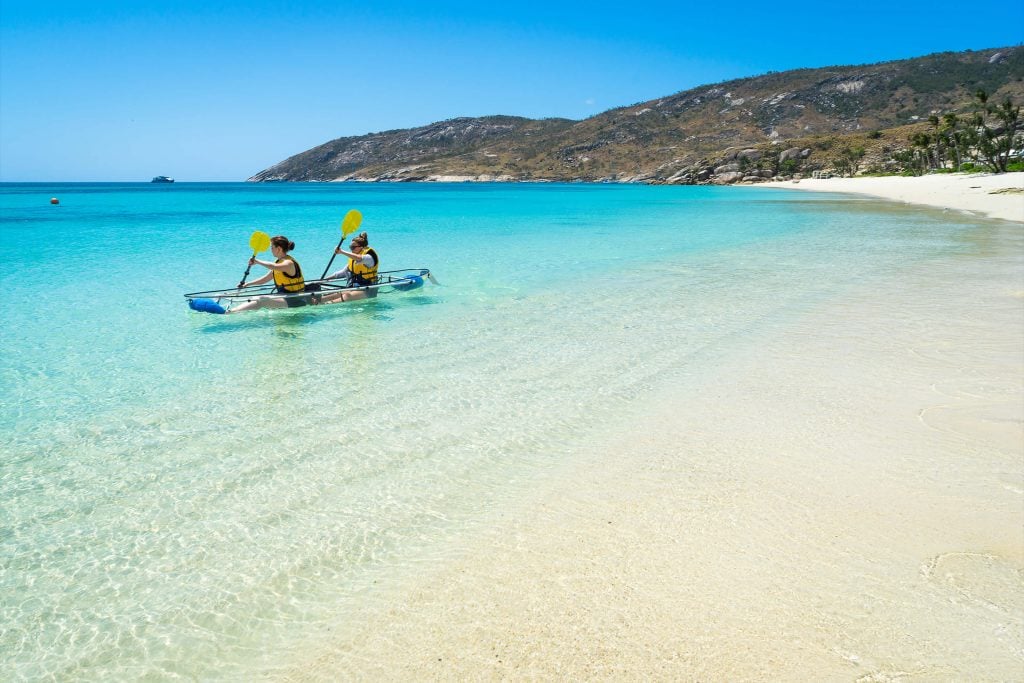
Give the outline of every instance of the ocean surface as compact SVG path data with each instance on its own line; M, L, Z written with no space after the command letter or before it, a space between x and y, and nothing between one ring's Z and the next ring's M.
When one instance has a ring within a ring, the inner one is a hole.
M643 413L656 392L694 375L715 375L730 349L753 343L802 311L922 263L978 253L986 223L954 214L826 195L748 188L476 184L174 184L0 184L0 233L6 246L0 364L0 676L4 680L249 679L275 675L345 622L347 608L458 554L461 542ZM320 274L340 236L341 219L356 208L385 269L429 267L441 285L349 304L220 316L191 312L182 293L233 286L245 270L252 230L287 235L307 276Z

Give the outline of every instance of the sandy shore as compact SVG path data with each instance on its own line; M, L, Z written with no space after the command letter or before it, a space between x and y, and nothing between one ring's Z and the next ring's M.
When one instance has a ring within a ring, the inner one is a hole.
M964 253L872 280L773 328L718 361L711 374L679 380L649 401L640 418L609 426L606 448L565 469L467 546L435 563L424 562L417 578L343 617L344 625L279 672L284 680L858 680L1015 680L1024 669L1024 344L1024 251L1019 226L987 222L965 238Z
M814 179L759 184L754 187L773 187L811 191L857 194L947 209L972 212L993 218L1024 222L1024 172L1002 174L940 174L917 177L881 177Z

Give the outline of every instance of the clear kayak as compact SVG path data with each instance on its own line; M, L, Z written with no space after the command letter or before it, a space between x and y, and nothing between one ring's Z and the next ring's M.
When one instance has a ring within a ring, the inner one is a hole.
M346 280L318 280L306 281L304 291L294 292L280 292L274 283L253 287L214 290L186 293L184 297L192 310L211 313L226 313L239 304L265 298L281 300L288 308L319 304L325 298L337 298L331 295L347 292L365 292L368 299L382 293L411 291L422 287L425 280L438 284L428 269L405 269L379 272L371 284L354 284Z

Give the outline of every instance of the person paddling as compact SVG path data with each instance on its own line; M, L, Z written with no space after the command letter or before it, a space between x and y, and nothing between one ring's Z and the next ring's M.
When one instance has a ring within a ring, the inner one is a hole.
M351 239L350 246L351 251L344 250L339 247L335 249L335 254L348 256L348 263L343 269L327 275L325 279L330 280L347 278L351 287L367 287L376 283L379 261L377 253L368 243L368 236L365 231ZM376 297L377 289L355 289L350 291L327 293L323 294L319 303L330 303Z
M261 285L273 280L276 286L276 292L285 294L305 291L305 284L300 264L288 253L295 249L295 244L286 237L279 235L271 238L271 250L276 260L272 262L264 261L251 257L250 264L261 265L269 270L267 274L250 282L242 284L242 288ZM310 303L309 297L287 297L283 298L259 297L229 310L228 313L237 313L265 307L278 308L303 306Z

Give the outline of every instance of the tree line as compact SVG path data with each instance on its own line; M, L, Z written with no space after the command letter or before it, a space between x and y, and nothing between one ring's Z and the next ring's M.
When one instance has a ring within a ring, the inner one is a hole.
M979 166L1000 174L1015 169L1014 154L1019 155L1024 144L1024 136L1021 131L1020 106L1015 106L1009 96L1000 104L993 103L983 89L974 94L974 111L964 115L948 113L941 116L933 115L929 117L930 130L915 133L909 137L910 148L893 154L893 159L917 176L936 169L971 170Z

